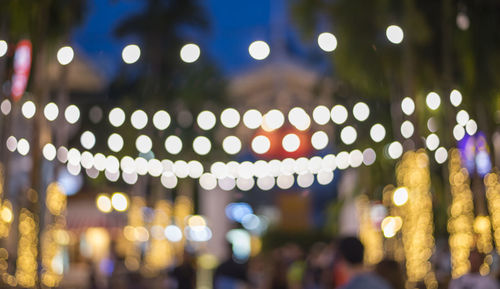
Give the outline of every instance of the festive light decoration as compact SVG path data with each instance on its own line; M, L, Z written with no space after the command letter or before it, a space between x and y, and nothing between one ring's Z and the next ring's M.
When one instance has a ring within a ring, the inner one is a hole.
M380 231L374 223L371 217L371 208L369 200L365 194L357 198L356 204L359 217L359 224L360 222L359 236L361 241L365 247L364 262L369 265L374 265L381 261L384 255L383 250L383 240L382 235Z
M145 200L141 197L136 196L132 198L131 203L128 212L128 224L123 230L123 234L125 238L128 242L126 246L125 253L125 265L128 269L132 271L136 271L140 268L141 260L141 240L145 239L145 234L143 229L144 227L144 217L142 211L143 207L146 205ZM147 229L146 232L147 235Z
M402 160L397 164L396 173L398 185L407 187L409 194L408 202L402 206L402 213L403 225L402 229L403 237L403 242L405 253L408 282L413 284L419 281L424 281L428 288L437 288L437 283L434 274L431 270L431 264L429 260L432 254L432 250L434 246L432 212L432 199L429 191L430 187L429 159L425 151L421 150L415 152L411 151L404 153Z
M452 201L450 209L450 215L447 228L450 234L449 241L452 266L452 277L457 278L468 272L470 265L468 259L469 253L474 241L473 230L474 214L473 212L474 208L472 194L469 184L469 175L466 169L462 168L460 154L457 149L450 150L449 171L449 177L451 189Z
M499 191L500 193L500 188L499 177L497 172L493 172L485 176L484 181L486 188L486 195L488 204L488 208L490 213L491 219L491 223L494 233L494 238L496 246L497 251L500 252L500 196Z
M46 192L46 205L53 218L53 222L46 227L41 236L41 262L43 269L41 277L42 284L49 287L57 287L62 279L64 272L64 262L63 253L66 247L69 243L69 236L65 229L66 220L64 215L66 210L67 198L62 188L59 184L54 182L48 185Z
M152 237L147 251L145 257L145 267L156 273L170 265L173 261L174 254L174 250L171 243L166 239L165 232L165 228L170 225L170 220L172 213L172 206L167 200L158 200L154 210L154 215L150 230Z
M37 250L38 242L38 221L35 215L26 208L22 208L19 217L19 239L17 255L16 270L15 277L20 286L29 288L35 286L38 280L37 272L38 262L37 264L38 248Z

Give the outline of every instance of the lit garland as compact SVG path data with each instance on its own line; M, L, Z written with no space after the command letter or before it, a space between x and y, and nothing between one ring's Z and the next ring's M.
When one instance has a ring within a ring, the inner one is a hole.
M430 186L429 159L424 150L420 150L416 152L409 151L404 154L402 159L398 164L396 170L398 185L406 187L409 193L409 198L404 210L402 231L403 237L403 242L405 253L407 274L409 283L415 283L423 280L428 288L437 288L437 282L431 268L430 259L434 245L433 231L432 198L429 190Z
M128 242L125 251L125 265L128 269L132 271L136 271L140 268L141 260L141 242L147 241L149 237L148 231L144 228L144 220L143 211L142 211L146 204L144 198L136 196L131 198L130 206L128 213L128 225L123 229L123 233L125 238Z
M48 226L41 235L42 261L43 270L42 273L41 280L44 285L50 287L57 287L62 279L64 272L64 265L63 258L64 246L68 245L69 241L69 236L65 229L66 220L64 214L66 210L67 198L60 185L54 182L48 185L46 192L46 205L49 211L52 215L54 219L54 223Z
M181 195L176 198L174 206L174 219L176 224L181 230L183 233L185 230L186 220L188 216L192 215L194 211L194 208L192 200L189 197ZM177 247L177 254L180 255L184 247L186 240L184 236Z
M450 209L450 215L447 227L450 234L449 242L452 266L452 277L457 278L469 271L470 265L468 260L470 251L474 243L473 228L474 230L474 207L472 193L469 184L469 175L466 169L462 168L460 153L457 149L450 150L449 171L449 179L451 187L452 203Z
M386 238L384 244L384 251L387 256L399 262L404 263L405 253L401 238L401 234L397 234L401 228L394 227L393 230L398 229L393 237ZM393 185L386 185L383 190L383 203L386 208L389 208L389 216L401 216L403 213L404 207L395 206L393 200L394 193L396 189ZM402 217L397 217L400 219ZM401 226L402 228L402 221Z
M500 193L499 195L500 189L499 176L495 171L485 176L484 180L486 187L486 194L488 205L489 210L492 221L491 222L494 233L494 237L497 250L500 254Z
M38 280L37 273L37 269L38 265L37 261L38 249L37 250L38 242L38 221L33 213L22 207L19 218L19 232L20 236L18 246L17 266L15 276L20 286L30 288L35 286Z
M154 217L151 226L151 231L152 237L145 258L145 267L155 273L167 267L172 263L174 255L172 244L165 237L164 232L164 228L169 225L171 221L172 207L168 201L164 200L159 200L156 204L154 212Z
M370 214L371 208L369 198L365 195L361 195L363 196L358 197L356 202L359 218L359 222L360 226L359 231L359 236L361 241L365 247L364 262L368 265L374 265L381 261L384 256L383 247L383 240L382 235L379 229L375 226Z

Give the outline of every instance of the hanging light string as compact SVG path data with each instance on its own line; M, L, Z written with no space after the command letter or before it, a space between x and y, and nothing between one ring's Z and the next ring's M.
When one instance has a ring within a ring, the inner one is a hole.
M402 235L406 259L406 265L408 281L411 285L420 281L424 281L427 288L437 288L437 282L431 267L430 259L434 246L433 229L432 198L430 192L430 184L429 161L426 151L421 149L415 152L411 151L406 152L396 168L396 174L398 185L408 188L408 200L405 206L403 217Z
M451 256L452 274L452 278L457 278L468 272L470 267L469 258L470 251L474 244L474 207L472 193L469 183L470 183L469 175L466 169L462 167L460 152L456 149L450 150L449 171L449 179L450 183L452 200L447 227L450 235L449 242Z

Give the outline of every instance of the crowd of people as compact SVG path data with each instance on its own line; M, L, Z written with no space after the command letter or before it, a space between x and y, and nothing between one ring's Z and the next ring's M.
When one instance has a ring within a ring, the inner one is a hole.
M364 252L364 247L357 237L345 237L332 244L318 243L312 246L307 254L296 244L290 243L273 250L269 256L258 256L247 262L240 263L232 258L221 264L215 271L213 278L213 289L220 289L246 288L265 289L328 289L332 288L349 289L362 289L366 288L379 289L406 289L406 284L404 268L401 264L393 260L385 259L370 268L363 264ZM479 273L480 268L485 256L474 249L470 254L470 271L459 278L451 280L447 278L439 280L438 288L461 289L495 289L500 288L498 280L488 275L484 276ZM426 288L425 283L413 284L418 288Z
M90 288L117 288L136 289L151 288L184 289L209 288L218 289L361 289L367 288L376 289L402 289L407 288L406 275L403 264L386 258L374 266L365 266L364 261L364 246L357 237L345 237L330 243L316 243L305 250L300 246L294 243L288 243L245 260L238 259L233 253L231 243L227 248L227 259L221 262L203 278L199 278L201 267L197 267L197 257L187 249L179 262L162 274L153 278L143 278L139 272L133 273L120 266L123 262L116 262L106 286L99 286L96 278L91 274ZM451 279L450 272L449 255L437 256L439 252L434 254L437 259L433 260L439 288L460 289L500 289L499 280L493 278L491 274L484 276L480 274L480 268L484 263L485 255L472 249L469 256L470 272L456 279ZM448 260L448 265L444 265L440 269L438 260ZM412 284L417 288L426 288L425 284ZM204 280L203 285L196 282Z

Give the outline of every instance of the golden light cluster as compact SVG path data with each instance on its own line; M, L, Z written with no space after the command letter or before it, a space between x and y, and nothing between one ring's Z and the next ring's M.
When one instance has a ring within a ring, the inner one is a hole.
M485 176L484 181L486 188L486 195L488 206L489 211L491 218L491 223L494 233L494 238L497 250L500 254L500 186L498 173L494 172Z
M361 241L365 247L364 256L364 262L369 265L374 265L381 261L384 256L383 247L383 240L382 235L379 228L377 228L372 220L370 212L371 210L370 201L366 195L363 195L358 198L356 203L359 216L359 222L360 226L359 231L359 236Z
M18 246L18 255L16 264L17 266L15 276L19 285L23 287L34 287L38 279L37 274L37 269L38 265L37 261L38 251L37 247L38 245L38 221L33 213L26 208L22 208L19 217L19 232L20 236Z
M402 231L403 243L406 259L406 265L408 282L412 284L423 280L427 288L437 288L437 282L431 268L431 264L429 260L433 252L434 244L433 229L432 200L430 190L429 158L423 149L415 152L411 151L404 153L402 160L397 164L396 173L398 185L406 187L408 194L408 200L401 211L403 222Z
M48 209L52 215L57 216L61 215L66 209L67 198L59 184L55 182L49 184L46 191L46 204Z
M41 235L41 256L42 254L41 263L43 268L41 276L41 283L48 287L57 287L62 279L64 272L64 260L63 255L65 248L70 242L70 237L68 233L65 229L66 222L65 218L65 214L67 206L67 197L62 188L58 183L54 182L49 184L46 191L46 204L48 209L52 216L53 223L48 225Z
M447 228L450 235L449 240L452 268L452 277L457 278L469 271L470 265L468 261L470 250L474 243L474 236L473 232L474 228L474 208L472 192L469 183L469 175L466 169L462 168L460 154L457 149L450 150L449 171L449 178L451 189L452 203L449 212L450 216L448 222Z
M48 287L57 287L62 279L64 272L64 260L63 258L64 246L69 245L70 237L68 233L62 225L54 225L45 230L41 237L42 255L42 260L41 260L43 268L41 280L44 285Z
M171 223L172 207L169 201L163 200L156 201L153 220L151 224L151 233L152 237L147 251L145 257L145 267L155 273L171 265L174 259L174 251L173 244L166 239L164 229Z
M144 198L137 196L131 197L130 207L128 211L128 224L123 231L125 239L128 241L125 251L125 266L130 270L135 271L140 268L141 258L141 241L147 241L149 237L149 233L144 226L144 218L142 210L146 205Z

